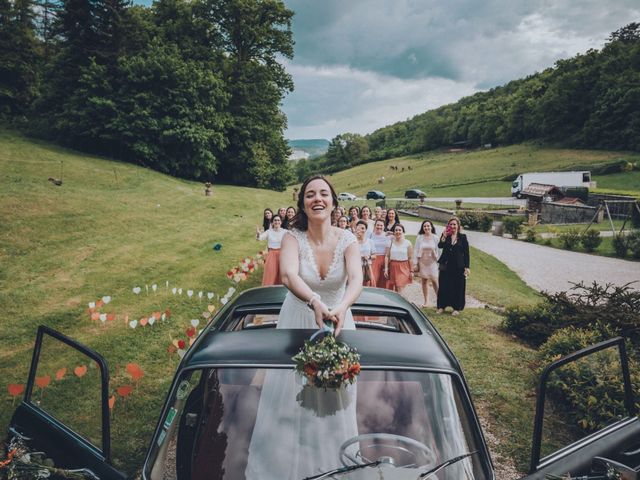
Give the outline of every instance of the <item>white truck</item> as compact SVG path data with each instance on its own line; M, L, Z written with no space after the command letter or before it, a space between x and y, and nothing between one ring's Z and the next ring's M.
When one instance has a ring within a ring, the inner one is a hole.
M564 172L534 172L521 174L513 181L511 189L511 195L520 199L523 190L532 183L537 183L542 184L553 185L557 187L585 187L589 188L591 185L591 171L566 171Z

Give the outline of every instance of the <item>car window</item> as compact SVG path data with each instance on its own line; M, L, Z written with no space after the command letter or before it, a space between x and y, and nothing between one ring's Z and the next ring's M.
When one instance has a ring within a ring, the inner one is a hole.
M359 471L357 478L367 480L417 478L417 474L455 456L482 449L478 442L477 425L467 417L458 382L448 374L412 371L362 370L355 384L335 391L303 385L301 378L291 369L237 368L214 368L201 371L199 384L194 387L193 377L181 379L178 384L189 383L182 393L171 396L165 425L154 441L145 472L150 480L181 479L197 480L204 479L304 478L352 462L389 457L397 468L385 470L374 468ZM475 455L439 472L438 480L485 480L490 469L485 455Z

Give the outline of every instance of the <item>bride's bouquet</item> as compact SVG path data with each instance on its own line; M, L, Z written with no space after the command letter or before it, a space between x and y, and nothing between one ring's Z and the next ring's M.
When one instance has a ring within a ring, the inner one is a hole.
M354 383L357 376L360 372L360 357L355 348L337 340L333 335L329 334L317 342L306 340L304 346L299 353L292 357L296 364L295 368L296 372L306 379L308 385L329 389L338 389L345 385Z

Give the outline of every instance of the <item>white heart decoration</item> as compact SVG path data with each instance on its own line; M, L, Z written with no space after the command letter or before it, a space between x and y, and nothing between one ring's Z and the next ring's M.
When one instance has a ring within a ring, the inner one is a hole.
M93 309L93 308L97 307L96 306L95 302L89 302L88 305L88 307Z
M200 322L200 320L198 319L192 319L190 323L191 323L191 324L194 328L198 326Z
M157 290L157 284L153 284L152 287L151 287L154 292Z
M151 327L155 322L155 317L151 316L148 320L148 323Z
M105 313L101 313L99 316L100 321L104 323L107 319L107 314Z
M131 290L133 290L133 293L137 295L138 294L141 292L141 287L135 287Z
M228 300L225 295L225 297L220 298L220 302L225 306L228 301Z
M183 358L186 352L186 350L179 349L178 348L177 353L181 359Z
M111 296L106 295L108 296L102 296L102 302L103 300L104 304L106 304L110 303L111 300Z
M227 293L227 296L233 295L236 291L236 288L234 287L230 287Z
M207 293L207 297L210 301L213 298L214 294L213 292L209 292Z
M172 293L175 295L177 291L177 288L175 287L172 288Z
M166 315L167 314L163 313L161 315L161 320L164 321L166 320Z
M188 297L192 297L194 292L192 291L194 290L187 290L187 293Z
M135 329L137 327L138 323L138 321L137 320L133 320L129 322L129 324L130 328Z
M198 296L201 300L203 296L203 292L201 290L198 294Z
M182 290L183 292L182 288L179 288L178 290L178 294L181 295L182 295Z

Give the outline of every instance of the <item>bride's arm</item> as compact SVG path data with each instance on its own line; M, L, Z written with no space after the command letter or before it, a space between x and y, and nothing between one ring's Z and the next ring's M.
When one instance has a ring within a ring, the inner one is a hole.
M357 299L362 291L363 285L362 265L358 243L354 242L345 249L345 264L347 272L347 286L341 303L328 313L335 317L337 321L335 333L336 337L340 332L343 325L346 312Z
M289 234L285 234L282 238L280 256L280 271L282 283L297 297L306 303L314 299L312 303L315 316L315 321L321 329L323 325L323 319L329 316L329 309L302 279L299 275L298 240Z

